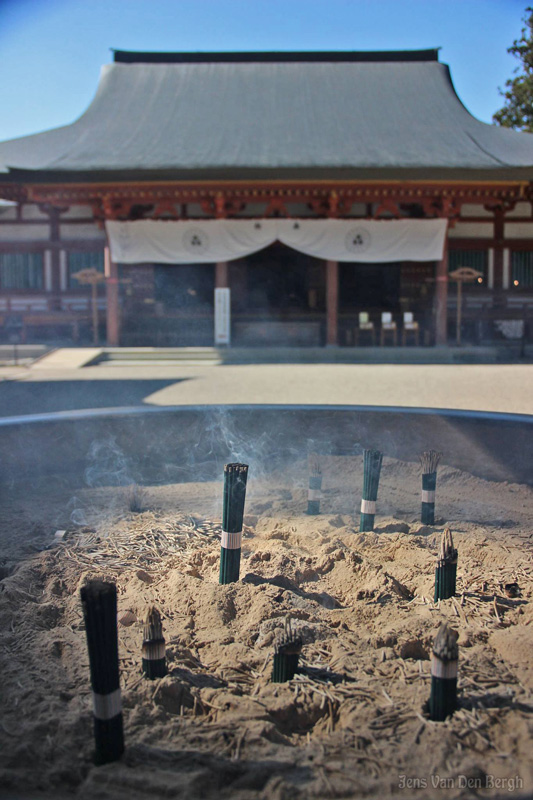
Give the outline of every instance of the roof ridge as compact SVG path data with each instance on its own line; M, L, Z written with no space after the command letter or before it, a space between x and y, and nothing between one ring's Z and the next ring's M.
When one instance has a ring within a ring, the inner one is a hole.
M244 51L222 52L151 52L118 50L111 47L115 63L263 63L316 62L403 62L438 61L439 48L419 50L367 51Z

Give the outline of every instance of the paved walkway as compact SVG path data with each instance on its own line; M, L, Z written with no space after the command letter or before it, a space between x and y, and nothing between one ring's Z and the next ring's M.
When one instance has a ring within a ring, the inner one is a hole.
M300 364L269 364L213 366L115 366L109 364L79 369L0 368L0 417L75 409L87 409L148 404L163 405L230 404L323 404L400 406L479 410L533 414L533 364L482 365Z

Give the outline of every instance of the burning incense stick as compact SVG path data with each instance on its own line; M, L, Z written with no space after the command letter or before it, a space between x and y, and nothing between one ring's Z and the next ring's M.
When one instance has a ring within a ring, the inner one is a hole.
M146 491L137 484L131 484L127 489L127 502L129 510L134 513L140 513L145 510Z
M310 515L316 515L320 513L321 490L322 486L322 478L320 462L318 454L314 452L309 452L308 457L309 485L308 492L308 502L307 513Z
M360 521L360 532L373 531L376 509L376 504L382 460L383 455L380 451L374 450L364 450L364 474Z
M302 641L292 629L290 618L286 617L284 623L284 629L282 634L275 647L273 662L272 676L271 678L272 682L285 682L292 679L296 673L298 668L298 662L302 647Z
M421 522L424 524L434 525L435 496L437 473L437 468L442 454L433 450L422 452L420 459L422 470L422 492L421 515Z
M441 541L440 551L435 574L435 584L434 601L447 599L455 595L456 589L457 560L458 556L457 550L454 547L453 538L450 529L445 529Z
M91 682L93 693L94 730L95 744L95 762L100 765L118 760L124 751L121 694L119 684L118 640L117 629L117 592L115 584L101 581L91 581L81 588L81 597L89 655Z
M142 649L142 670L146 677L152 680L156 678L164 677L167 673L165 649L165 641L163 637L161 617L159 610L155 606L151 606L148 610L144 625L144 629Z
M220 585L238 581L240 564L243 520L248 469L248 465L239 463L233 463L224 465L223 517L219 580Z
M443 623L439 629L434 641L431 669L431 691L429 705L430 719L434 721L443 721L455 711L457 707L458 646L457 644L458 632L449 627L447 623Z

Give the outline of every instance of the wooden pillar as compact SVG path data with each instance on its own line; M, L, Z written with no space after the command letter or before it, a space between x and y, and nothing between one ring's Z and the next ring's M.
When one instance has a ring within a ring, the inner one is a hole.
M229 277L228 262L217 262L215 265L215 288L229 288Z
M448 247L447 230L442 259L437 264L436 270L435 307L435 342L437 346L447 346L447 309L448 287Z
M501 295L503 288L504 245L504 214L502 209L499 208L494 211L494 280L493 287L494 291L497 295Z
M338 261L326 261L326 307L327 323L326 346L336 346L338 343L338 305L339 283Z
M48 211L50 223L49 241L54 244L50 249L50 256L51 278L52 307L59 308L60 304L60 300L59 296L61 292L60 271L60 211L56 208L52 208Z
M112 261L109 247L105 247L104 265L106 280L106 295L107 299L106 320L106 332L107 344L110 346L119 346L120 332L119 303L119 293L118 270L117 264Z

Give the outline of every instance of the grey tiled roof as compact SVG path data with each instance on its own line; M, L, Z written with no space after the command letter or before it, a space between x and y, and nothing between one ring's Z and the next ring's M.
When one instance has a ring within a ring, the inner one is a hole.
M345 54L347 59L283 60L283 54L271 54L268 60L232 60L205 56L205 61L168 60L161 63L136 62L133 54L104 67L96 95L86 112L73 124L0 144L0 164L20 179L19 170L30 170L47 175L138 177L291 177L469 177L533 177L533 136L482 123L469 114L454 91L448 67L435 59L435 51L422 51L430 54L416 59L382 54L382 59L360 60L364 54Z

